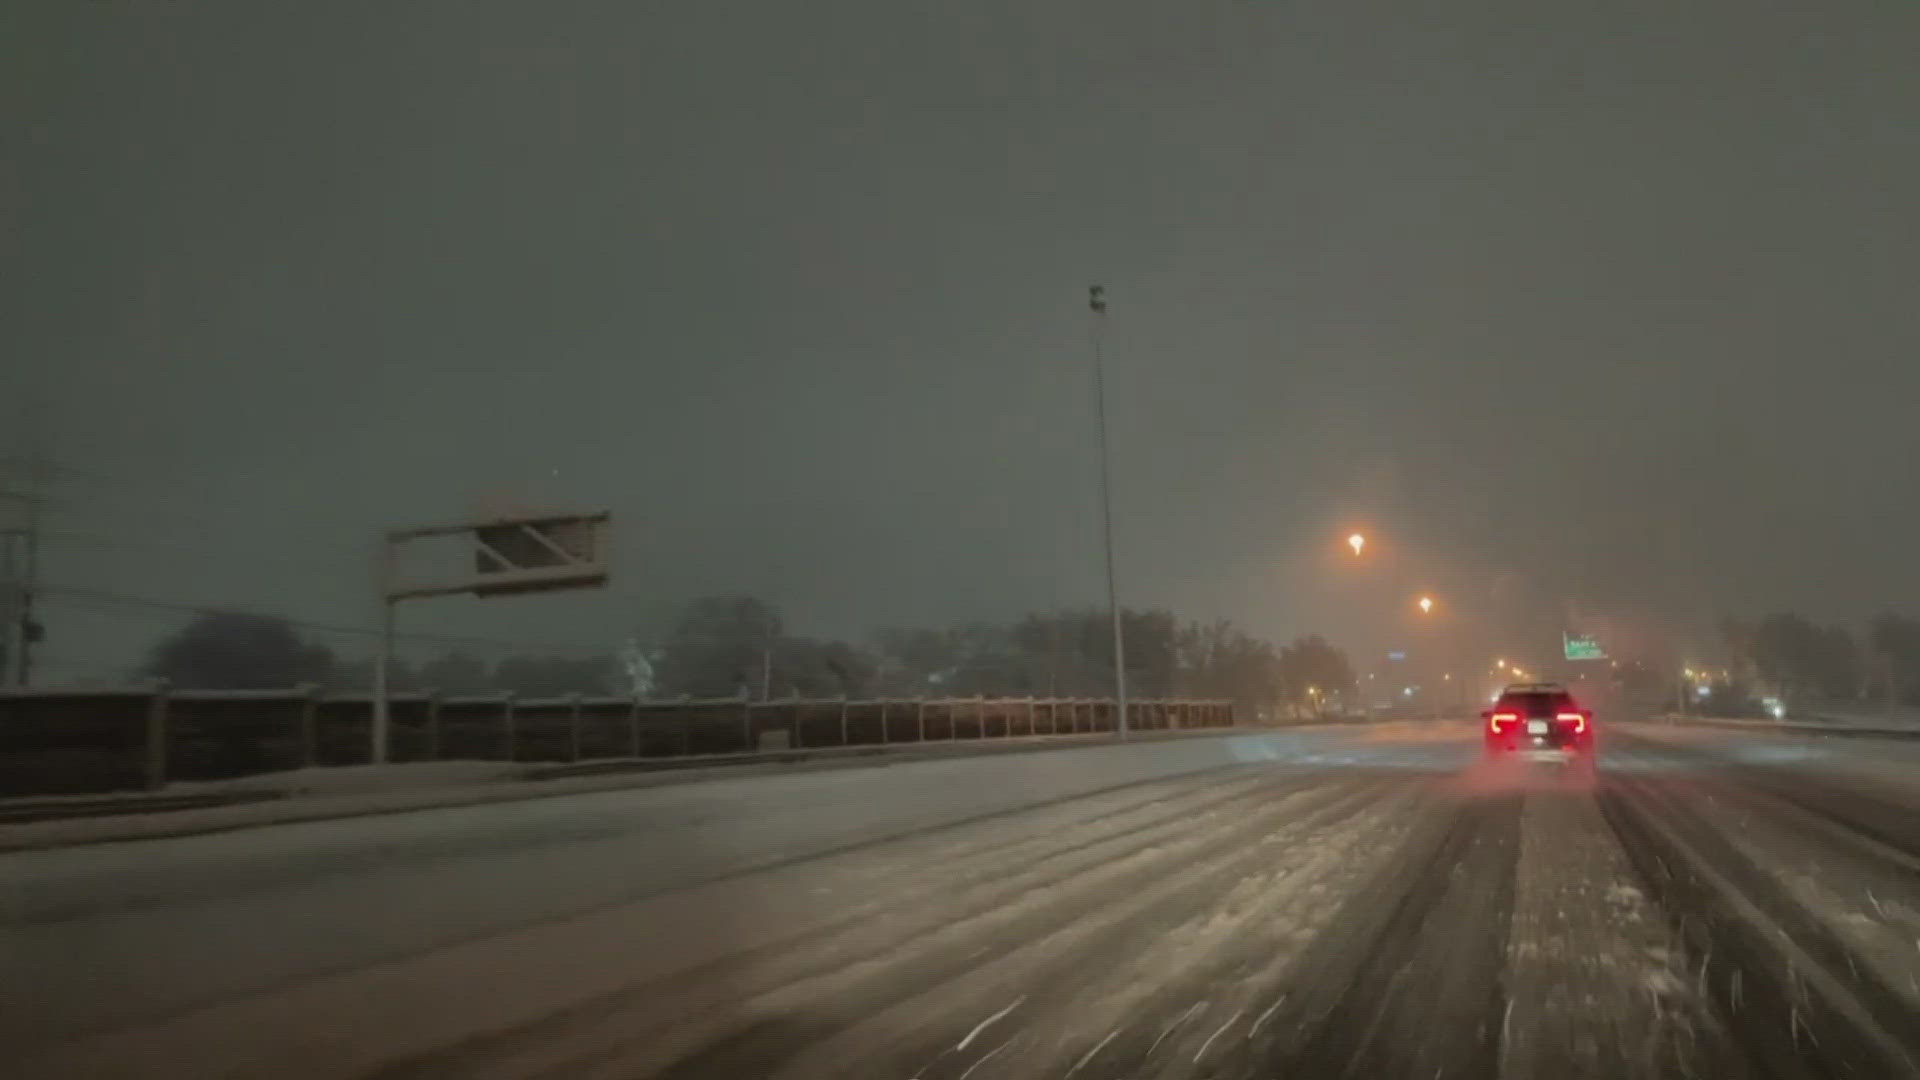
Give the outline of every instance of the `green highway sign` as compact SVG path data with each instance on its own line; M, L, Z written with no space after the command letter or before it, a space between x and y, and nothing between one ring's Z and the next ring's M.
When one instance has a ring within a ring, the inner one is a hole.
M1588 660L1605 660L1606 655L1595 638L1588 636L1579 636L1563 633L1564 658L1571 661Z

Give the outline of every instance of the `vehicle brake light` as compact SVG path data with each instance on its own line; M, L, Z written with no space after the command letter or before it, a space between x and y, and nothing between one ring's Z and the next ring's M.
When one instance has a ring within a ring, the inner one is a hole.
M1574 733L1579 734L1584 733L1586 723L1585 716L1579 712L1562 712L1557 714L1556 719L1561 722L1571 722L1574 726Z
M1516 712L1501 711L1490 713L1489 718L1490 730L1497 735L1501 730L1503 724L1518 723L1522 717Z

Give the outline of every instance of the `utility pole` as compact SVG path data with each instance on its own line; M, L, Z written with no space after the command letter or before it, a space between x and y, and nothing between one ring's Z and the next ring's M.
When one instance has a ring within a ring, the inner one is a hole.
M379 542L376 569L381 621L374 670L373 703L369 740L369 762L375 765L387 764L389 756L391 722L390 717L391 678L390 669L394 661L395 611L398 598L394 595L395 563L394 539L389 535L382 535Z
M1106 307L1104 286L1094 285L1089 288L1089 306L1092 313L1092 344L1093 348L1096 416L1100 457L1100 486L1106 578L1112 628L1117 708L1117 734L1122 741L1128 737L1129 725L1122 617L1117 595L1111 499L1110 458L1107 424L1103 353Z
M34 605L37 589L38 528L37 511L30 511L30 521L24 537L24 568L18 614L18 648L16 684L24 689L32 679L32 650L42 637L42 626L34 617Z
M762 648L761 683L761 701L771 701L771 681L773 640L770 625Z
M20 668L26 666L26 648L24 628L28 610L26 599L28 592L25 569L28 530L21 529L0 530L0 685L13 685Z
M31 477L29 490L0 489L0 506L20 508L20 527L0 529L0 685L26 686L32 678L32 648L41 640L43 629L33 616L37 589L40 510L46 501L41 484L50 470L43 460L6 459L7 464L26 466Z

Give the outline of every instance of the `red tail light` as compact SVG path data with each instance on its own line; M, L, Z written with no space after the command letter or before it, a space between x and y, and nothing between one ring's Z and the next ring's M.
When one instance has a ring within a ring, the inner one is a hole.
M1577 712L1562 712L1557 714L1556 718L1559 722L1572 723L1576 734L1584 733L1586 722L1584 714Z
M1489 726L1492 733L1499 734L1503 724L1518 723L1522 717L1516 712L1501 711L1490 713L1489 718Z

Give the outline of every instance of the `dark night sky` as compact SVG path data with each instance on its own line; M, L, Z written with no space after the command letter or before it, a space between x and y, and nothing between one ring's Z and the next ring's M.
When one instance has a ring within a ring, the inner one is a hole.
M1498 571L1534 592L1701 625L1717 613L1797 606L1830 619L1919 606L1920 452L1920 9L1909 3L1354 3L310 4L26 0L3 13L6 392L46 433L13 440L65 464L45 557L50 581L133 595L370 624L368 550L376 528L461 515L490 500L613 509L621 533L616 593L418 605L406 625L595 649L694 593L743 588L772 597L802 629L853 635L879 622L944 622L1101 599L1084 287L1106 283L1123 598L1371 647L1392 636L1383 614L1415 581L1465 595ZM80 672L126 664L181 615L108 600L51 605L49 662ZM1332 556L1352 523L1376 530L1393 556L1364 572Z

